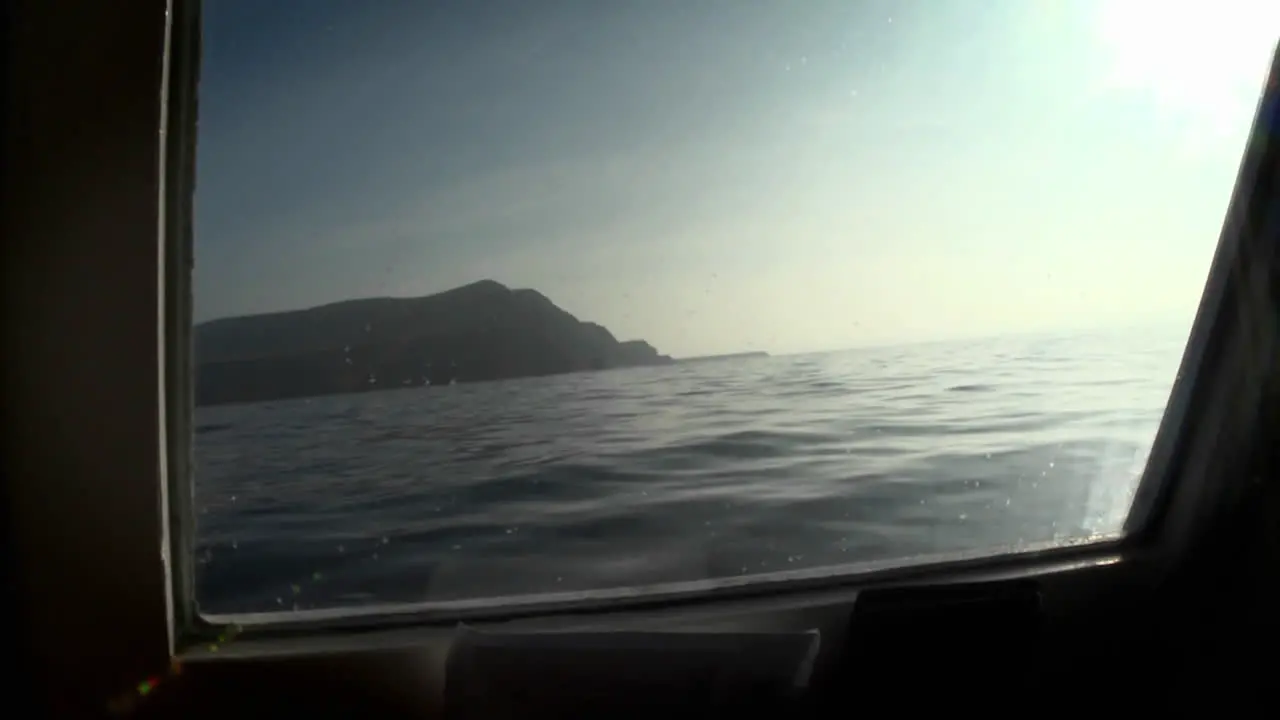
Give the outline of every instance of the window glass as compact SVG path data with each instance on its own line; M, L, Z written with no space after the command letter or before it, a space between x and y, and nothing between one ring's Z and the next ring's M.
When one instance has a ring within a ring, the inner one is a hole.
M205 612L266 611L597 590L689 581L766 578L774 573L1112 535L1120 530L1162 413L1217 240L1280 17L1280 4L1260 2L1033 2L994 0L756 2L673 0L452 3L222 0L204 3L195 224L195 501L198 603Z

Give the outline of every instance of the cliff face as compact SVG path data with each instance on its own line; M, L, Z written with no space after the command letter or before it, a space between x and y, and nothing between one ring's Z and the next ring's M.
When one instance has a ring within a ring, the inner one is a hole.
M422 298L353 300L297 311L222 319L200 324L195 329L196 405L255 401L457 382L470 382L674 362L642 341L619 343L605 327L580 321L534 290L513 290L493 281L483 281Z

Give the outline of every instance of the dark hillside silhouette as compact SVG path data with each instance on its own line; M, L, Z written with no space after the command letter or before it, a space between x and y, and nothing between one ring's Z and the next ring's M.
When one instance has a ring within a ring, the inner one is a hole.
M219 319L195 326L196 405L247 402L414 386L472 382L674 362L643 341L619 342L605 327L576 319L535 290L512 289L489 279L433 295L411 299L383 298L351 300L302 310Z

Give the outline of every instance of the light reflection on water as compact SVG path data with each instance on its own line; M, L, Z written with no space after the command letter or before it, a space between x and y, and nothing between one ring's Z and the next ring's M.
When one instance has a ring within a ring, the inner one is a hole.
M1088 536L1119 531L1174 377L1184 335L1019 338L736 360L198 409L196 447L197 585L202 609L215 613L578 590L723 577Z

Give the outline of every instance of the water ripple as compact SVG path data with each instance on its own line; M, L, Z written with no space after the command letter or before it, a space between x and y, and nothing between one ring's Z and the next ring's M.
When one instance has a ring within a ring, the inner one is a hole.
M196 428L197 588L203 609L217 612L322 607L338 604L443 599L702 579L1091 535L1119 529L1173 378L1182 343L1098 338L1022 339L736 360L200 409Z

